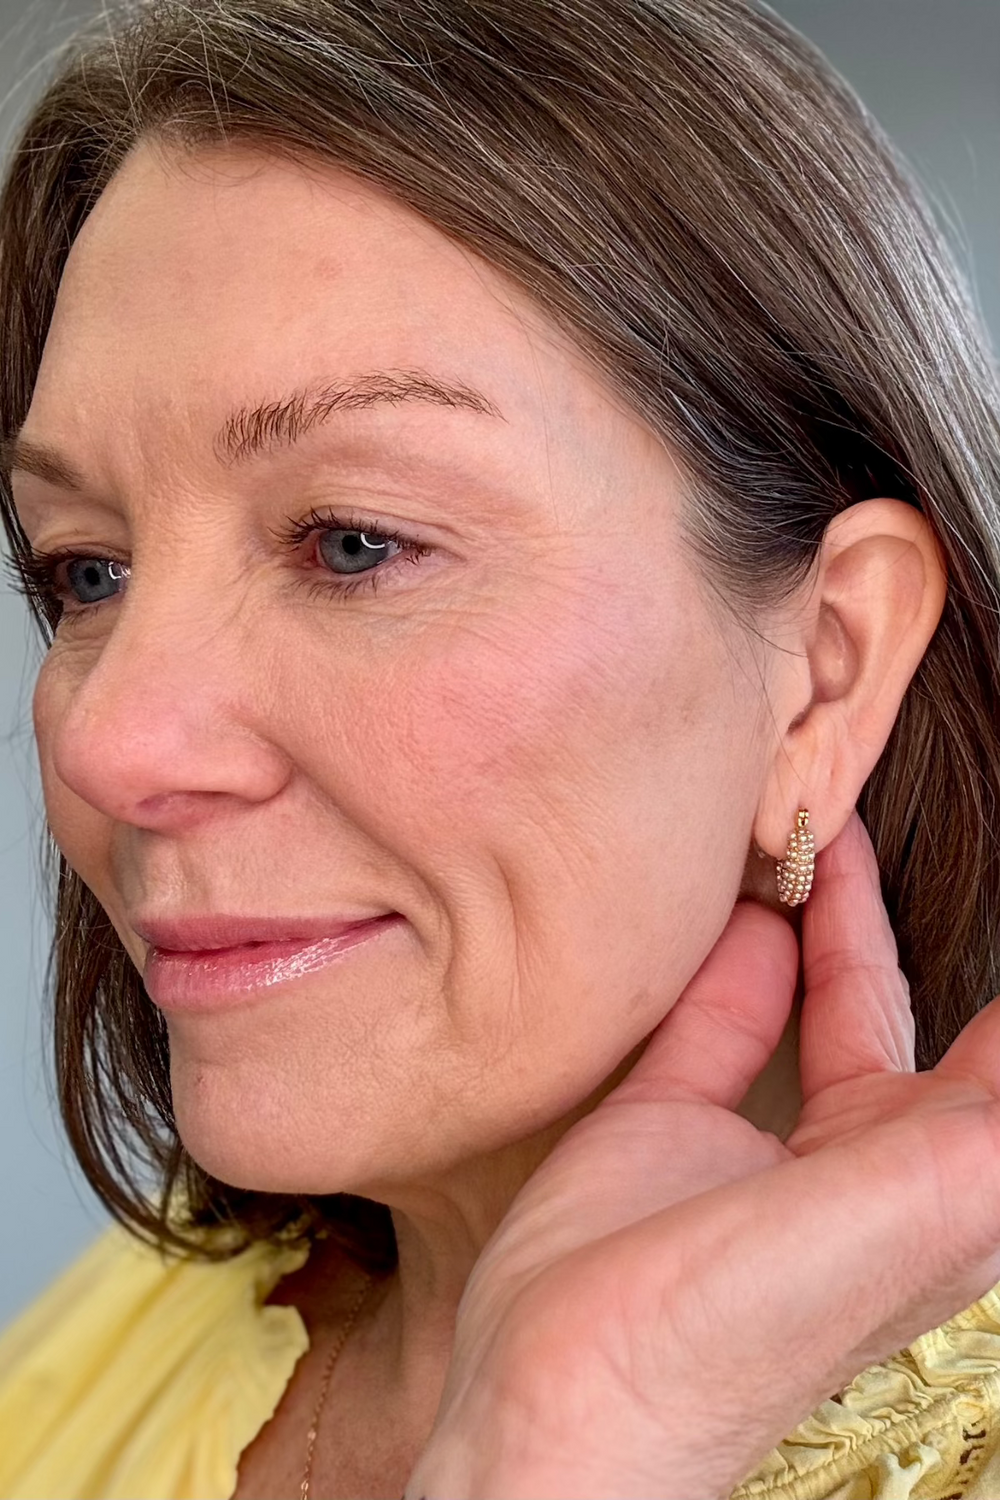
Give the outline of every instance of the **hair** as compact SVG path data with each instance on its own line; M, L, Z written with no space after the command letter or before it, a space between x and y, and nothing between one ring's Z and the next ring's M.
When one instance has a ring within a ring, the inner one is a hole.
M933 215L903 164L852 91L793 30L746 0L141 0L77 34L15 141L0 202L0 440L7 441L25 420L66 256L98 196L136 142L153 139L179 152L239 141L292 161L328 162L379 186L502 271L543 306L679 460L689 480L686 524L713 591L746 622L805 579L831 518L862 499L893 494L926 514L948 562L949 587L943 616L858 805L873 841L915 1013L918 1068L930 1067L997 988L1000 885L995 827L1000 770L1000 420L993 367L968 294ZM50 973L59 1103L70 1141L88 1179L113 1215L144 1239L194 1255L228 1256L255 1240L333 1234L362 1266L392 1268L397 1251L388 1209L348 1193L310 1199L237 1190L207 1175L183 1149L171 1110L166 1029L106 914L46 831L46 860L58 904ZM59 607L32 589L22 563L29 551L3 474L0 489L12 567L48 646Z

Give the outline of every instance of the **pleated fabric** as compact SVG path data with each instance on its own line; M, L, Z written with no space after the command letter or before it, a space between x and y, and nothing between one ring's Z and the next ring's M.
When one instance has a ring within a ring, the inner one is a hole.
M292 1306L269 1305L266 1300L281 1278L305 1264L307 1250L257 1244L228 1261L209 1263L163 1256L114 1225L0 1336L0 1500L231 1500L240 1455L275 1411L308 1340L302 1317ZM838 1397L821 1403L733 1492L729 1500L1000 1500L1000 1284L979 1301L888 1360L861 1373ZM747 1401L753 1400L756 1374L747 1371Z

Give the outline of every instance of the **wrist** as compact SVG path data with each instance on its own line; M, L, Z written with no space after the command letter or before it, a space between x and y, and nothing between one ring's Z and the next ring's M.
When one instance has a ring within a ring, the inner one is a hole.
M724 1500L722 1491L705 1479L703 1457L689 1451L667 1460L660 1449L654 1469L633 1463L636 1448L628 1442L614 1443L605 1432L596 1444L587 1440L585 1424L568 1439L546 1431L541 1421L533 1430L513 1428L497 1421L463 1430L456 1427L433 1435L411 1474L402 1500L568 1500L679 1500Z
M669 1380L668 1411L657 1412L616 1381L595 1379L579 1362L551 1361L534 1344L494 1363L488 1375L480 1366L473 1380L454 1373L446 1385L433 1430L406 1484L404 1500L601 1500L725 1500L743 1472L737 1459L732 1483L726 1483L730 1468L706 1447L695 1413L703 1408L688 1379Z

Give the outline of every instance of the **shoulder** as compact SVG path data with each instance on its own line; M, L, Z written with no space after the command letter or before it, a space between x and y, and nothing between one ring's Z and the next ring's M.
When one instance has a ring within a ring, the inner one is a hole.
M0 1494L25 1500L143 1499L228 1496L232 1492L239 1453L273 1411L309 1338L295 1307L264 1305L280 1278L302 1266L306 1250L257 1245L228 1260L212 1262L166 1256L114 1226L101 1235L0 1337Z

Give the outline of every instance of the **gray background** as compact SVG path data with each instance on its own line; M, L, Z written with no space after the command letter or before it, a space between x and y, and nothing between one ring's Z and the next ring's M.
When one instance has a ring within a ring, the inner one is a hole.
M52 1117L41 999L50 923L40 882L38 854L43 818L31 730L30 695L40 654L29 636L24 603L4 584L0 588L0 946L4 959L0 1006L0 1326L74 1256L106 1220L72 1163ZM984 314L1000 337L1000 0L783 0L775 8L816 41L856 87L917 168L949 224L973 278ZM85 0L0 0L0 148L44 75L46 54L85 9Z

